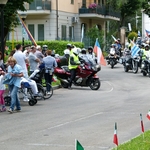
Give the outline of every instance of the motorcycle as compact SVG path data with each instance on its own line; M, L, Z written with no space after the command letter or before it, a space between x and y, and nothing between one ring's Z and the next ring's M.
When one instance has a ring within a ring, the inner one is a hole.
M89 64L85 63L80 63L82 64L78 66L76 75L75 79L73 83L75 86L88 87L89 87L93 90L98 90L100 88L101 84L100 80L96 73L100 71L101 69L100 65L95 64L97 65L90 66ZM61 66L60 63L61 60L59 59L57 59L58 67L57 66L54 70L54 74L60 81L62 87L67 88L68 88L71 75L69 70L68 67L69 66Z
M118 62L119 55L117 55L115 49L111 48L109 53L110 53L107 57L106 59L108 64L110 64L110 65L113 70L114 67Z
M127 72L130 70L134 71L133 72L133 73L137 73L138 72L138 68L140 65L140 60L141 58L138 54L134 56L131 56L131 55L130 51L126 51L125 54L124 59L123 57L123 62L122 63L124 67L124 71Z
M142 61L141 67L141 71L144 77L145 76L148 74L150 78L150 58L146 57L146 59Z
M107 61L109 65L110 63L111 68L113 69L115 65L116 65L118 61L117 62L117 57L115 55L112 55L108 56L108 57Z

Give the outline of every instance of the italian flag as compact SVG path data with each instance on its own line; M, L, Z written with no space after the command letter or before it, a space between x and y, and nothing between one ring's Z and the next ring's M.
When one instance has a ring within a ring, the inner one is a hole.
M150 121L150 109L147 114L147 117Z
M84 150L84 149L78 140L75 139L75 150Z
M144 127L143 123L142 114L140 114L141 122L141 129L143 133L144 131Z
M115 123L114 135L113 142L115 144L118 146L118 142L117 131L117 123Z

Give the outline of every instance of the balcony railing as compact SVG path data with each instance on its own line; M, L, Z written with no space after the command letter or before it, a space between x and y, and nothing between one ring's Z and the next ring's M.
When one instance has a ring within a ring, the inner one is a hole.
M115 11L113 8L104 6L105 5L98 5L94 8L92 9L88 7L88 8L84 6L81 6L79 9L79 14L92 14L93 13L105 16L115 17L120 18L120 12Z
M46 1L38 0L34 0L29 6L29 10L51 10L51 1Z

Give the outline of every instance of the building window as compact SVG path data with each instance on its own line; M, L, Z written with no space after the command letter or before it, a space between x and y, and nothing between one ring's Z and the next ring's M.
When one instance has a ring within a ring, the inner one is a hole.
M73 26L69 26L69 39L70 41L74 41L74 27Z
M82 8L86 8L86 0L82 0Z
M94 3L96 3L96 0L94 0Z
M66 25L62 25L61 28L61 38L62 40L66 40Z
M71 4L74 4L74 0L71 0Z
M44 24L38 24L38 41L44 41Z
M35 37L34 32L34 24L30 24L29 23L28 28L33 38Z

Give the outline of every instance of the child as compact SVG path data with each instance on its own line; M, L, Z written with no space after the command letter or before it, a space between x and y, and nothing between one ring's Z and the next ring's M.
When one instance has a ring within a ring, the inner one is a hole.
M6 111L5 102L3 96L5 89L5 85L3 84L4 76L5 72L1 69L3 68L0 68L0 103L1 107L0 111L2 112Z

